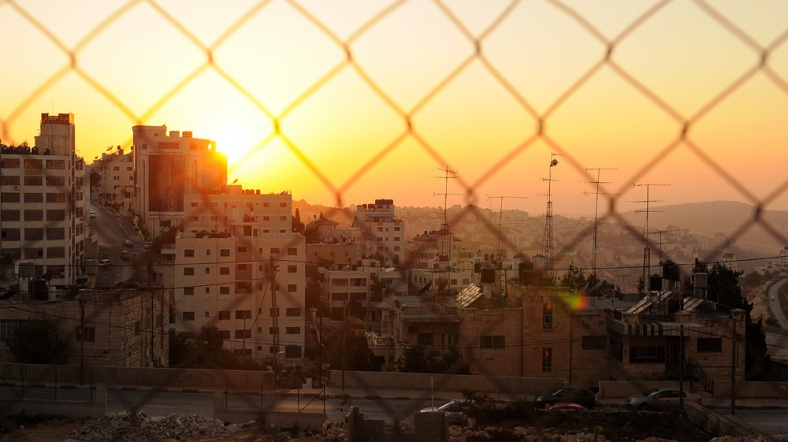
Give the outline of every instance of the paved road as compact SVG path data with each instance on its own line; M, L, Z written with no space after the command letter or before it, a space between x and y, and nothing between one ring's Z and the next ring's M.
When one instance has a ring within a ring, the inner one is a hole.
M771 286L767 294L769 301L769 305L773 315L783 329L788 329L788 321L781 307L779 293L781 287L788 282L788 278L784 278Z

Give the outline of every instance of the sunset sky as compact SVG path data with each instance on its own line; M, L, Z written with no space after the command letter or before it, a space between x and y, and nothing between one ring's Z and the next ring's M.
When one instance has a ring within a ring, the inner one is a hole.
M345 206L391 197L398 205L443 206L443 168L458 171L448 184L448 203L498 208L504 195L503 209L525 209L533 215L544 213L551 153L560 162L553 170L552 196L555 214L593 214L596 170L601 167L602 193L617 194L617 211L643 209L647 183L670 185L650 188L653 206L712 200L763 202L768 209L788 211L788 3L784 1L603 1L599 0L527 1L460 0L387 2L367 0L253 1L0 0L0 139L6 144L34 141L41 113L75 113L78 153L90 162L113 145L130 146L133 124L167 125L170 130L193 131L195 137L213 139L230 160L229 179L266 192L292 191L294 200ZM606 211L608 195L601 195L600 213Z

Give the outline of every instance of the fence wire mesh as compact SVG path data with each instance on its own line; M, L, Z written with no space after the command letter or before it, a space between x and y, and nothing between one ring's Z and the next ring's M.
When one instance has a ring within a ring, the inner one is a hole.
M42 3L4 0L0 7L4 93L0 111L0 137L6 143L19 142L31 118L59 87L73 87L121 126L149 124L175 110L205 107L202 122L219 115L211 108L222 103L199 92L210 76L214 95L220 90L237 110L229 113L231 119L248 114L249 149L233 153L227 174L238 177L259 169L298 191L300 185L286 181L288 167L303 171L299 179L310 196L329 196L338 216L353 217L346 204L359 195L377 195L399 187L412 192L424 191L413 177L414 160L432 164L425 169L458 170L450 186L462 196L463 209L451 211L445 223L475 222L499 241L496 248L522 252L522 242L478 207L485 200L516 197L487 195L490 184L503 177L503 183L492 190L510 195L527 175L534 189L548 166L550 152L571 166L575 178L606 207L598 221L619 222L637 243L662 251L661 241L626 216L621 206L633 198L642 198L638 184L696 172L679 163L690 162L714 183L754 207L749 217L700 261L712 262L750 231L762 230L778 250L787 243L785 226L764 215L767 210L783 207L788 191L786 175L753 172L759 163L788 164L784 147L788 134L779 131L788 101L788 25L756 20L780 13L782 6L742 5L701 1L655 1L623 6L614 17L600 17L596 3L550 0L542 2L510 1L480 7L457 1L412 1L327 3L310 1L246 1L218 12L218 5L146 0L75 6L92 9L82 25L74 14L58 22ZM598 157L588 152L582 140L565 133L593 122L592 115L612 113L591 146L605 152L604 144L614 138L624 139L609 149L626 161L627 172L613 183L600 181ZM557 239L552 254L561 263L596 233L592 225L574 235ZM646 110L632 118L610 110L634 100ZM125 404L136 411L157 398L155 391ZM256 299L251 293L235 297L231 310L245 308ZM388 406L388 415L396 421L415 411ZM272 289L271 276L251 282L268 294ZM206 197L202 215L223 218ZM384 188L371 180L378 172L391 180ZM279 291L288 303L301 303L293 292ZM103 321L95 309L86 316L87 323ZM613 83L626 93L607 94L605 86ZM451 142L475 145L476 149L456 150ZM293 52L286 67L274 57ZM633 140L645 141L647 148L626 146ZM164 333L143 324L141 333ZM162 40L152 41L144 34L154 32ZM26 55L29 45L45 49ZM534 81L534 71L551 80ZM507 396L506 386L500 383L499 396ZM558 63L564 58L572 59L565 69ZM483 134L478 136L464 129L471 126ZM77 125L82 132L94 131L87 125ZM117 134L128 143L128 131ZM304 265L306 257L291 260ZM579 110L581 117L565 116Z

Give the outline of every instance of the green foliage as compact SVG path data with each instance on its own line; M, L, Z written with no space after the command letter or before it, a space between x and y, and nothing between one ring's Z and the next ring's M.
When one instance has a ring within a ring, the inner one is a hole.
M344 332L344 342L341 336L329 337L327 334L324 338L323 361L329 364L332 369L341 369L343 366L343 357L345 358L344 363L345 370L362 371L380 371L384 361L379 358L368 348L366 334L357 334L350 330ZM343 341L345 346L343 351Z
M420 345L416 345L407 349L402 356L397 362L399 372L428 373L455 374L471 374L470 367L463 359L456 346L450 346L446 352L442 353L433 352L433 354L428 355L424 346Z
M295 233L299 233L303 234L305 229L305 224L302 222L299 209L297 207L294 215L292 219L292 231Z
M587 281L582 269L571 264L570 264L568 269L566 273L562 276L560 283L561 286L577 290L579 290L585 287L587 283Z
M192 338L181 334L170 335L170 366L176 366L180 368L231 369L240 370L262 370L262 365L253 359L235 355L232 351L223 348L223 340L217 327L203 327L198 335Z
M7 341L9 349L19 362L35 364L65 364L67 357L65 340L60 330L58 321L53 319L38 319L22 322L14 328L14 339Z
M194 345L189 337L181 333L176 333L169 336L169 364L173 367L179 366L191 358L194 352Z

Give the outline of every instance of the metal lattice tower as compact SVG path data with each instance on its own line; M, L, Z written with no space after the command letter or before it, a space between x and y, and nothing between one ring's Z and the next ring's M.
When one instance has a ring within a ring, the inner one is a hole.
M597 247L598 207L598 198L600 194L609 195L618 195L615 194L600 192L599 188L600 184L610 184L610 182L602 182L600 179L602 170L617 170L613 168L587 168L586 170L597 170L597 180L589 182L591 184L595 184L596 188L594 193L583 192L587 195L595 195L595 212L593 228L592 247L592 273L596 276Z
M498 259L499 264L502 260L503 255L501 251L502 231L502 212L503 200L508 198L517 199L527 199L527 197L517 196L488 196L488 200L496 199L500 199L500 201L498 231L497 260ZM496 266L498 271L500 271L500 266ZM499 277L495 278L500 281ZM504 287L505 289L505 282Z
M546 209L545 226L543 239L542 254L544 255L546 264L545 271L545 277L551 281L554 277L553 234L553 226L552 221L553 215L551 191L552 175L552 168L557 166L558 162L554 157L561 154L551 153L551 161L550 161L548 178L546 180L548 183L547 205Z
M649 235L648 225L650 212L659 212L661 211L650 210L650 202L658 202L661 200L650 200L650 186L669 186L669 184L660 184L648 183L646 184L633 184L634 187L638 187L645 186L647 191L646 199L643 201L635 201L647 204L645 210L636 210L635 213L646 213L646 219L643 233L644 243L644 252L642 274L643 288L647 288L648 281L647 277L650 277L650 250L647 236Z

